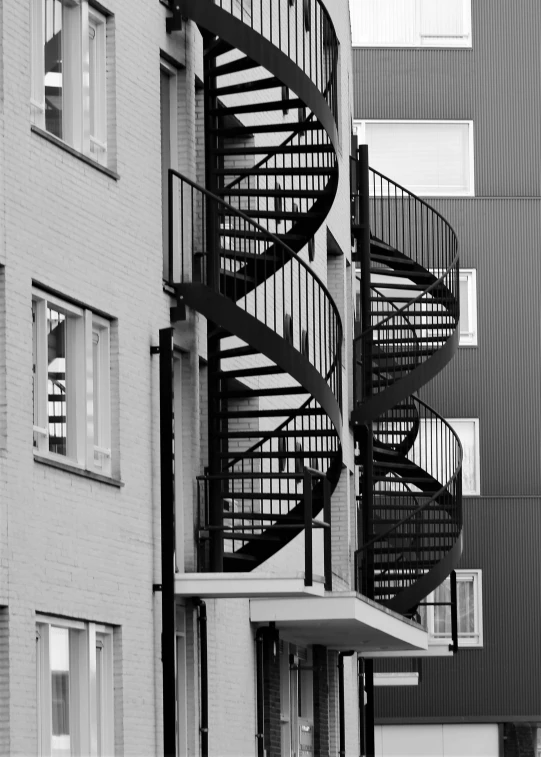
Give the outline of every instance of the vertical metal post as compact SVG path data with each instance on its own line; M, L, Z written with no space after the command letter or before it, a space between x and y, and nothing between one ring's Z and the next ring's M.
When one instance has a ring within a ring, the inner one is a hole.
M332 549L331 510L331 501L330 482L326 475L323 479L323 521L328 524L324 529L324 568L325 590L332 591L332 586L333 582L332 575Z
M366 757L375 757L375 726L374 703L374 684L373 659L364 659L364 687L367 699L365 707L365 747Z
M451 614L452 636L452 649L453 653L457 653L458 649L458 621L457 614L458 610L457 601L457 584L456 571L453 570L450 575L451 603Z
M312 477L309 471L305 468L303 486L304 504L305 547L305 577L304 582L305 586L313 586L313 580L312 535Z
M173 328L161 329L159 335L160 430L161 505L161 561L162 583L162 665L164 757L176 757L176 681L175 658L175 608L174 585L175 546L174 475L174 405L173 382Z
M358 153L357 180L357 189L359 200L359 222L358 249L361 273L361 329L363 336L361 341L362 347L362 401L366 401L372 394L373 344L373 333L371 329L370 224L369 179L368 146L360 145ZM360 452L363 470L362 483L362 540L365 544L372 536L373 508L373 424L368 422L363 430L363 441ZM362 591L369 598L374 598L374 580L373 547L369 547L363 555L362 566Z
M220 336L216 334L217 325L209 321L207 325L208 347L207 389L208 393L208 437L209 507L210 543L210 571L223 572L223 500L222 483L219 478L222 467L222 459L220 455L224 450L224 443L220 440L221 423L219 413L221 408L220 391ZM206 186L212 193L217 190L216 156L218 117L212 113L217 108L217 100L213 92L216 85L216 78L214 74L215 58L210 55L205 57L205 146ZM214 200L207 198L205 249L201 251L206 255L206 280L208 286L218 292L220 288L220 244L218 206Z
M200 726L201 757L208 757L208 738L209 728L208 705L208 668L207 615L205 602L199 598L194 598L194 606L198 608L199 639L200 651L200 675L201 679Z

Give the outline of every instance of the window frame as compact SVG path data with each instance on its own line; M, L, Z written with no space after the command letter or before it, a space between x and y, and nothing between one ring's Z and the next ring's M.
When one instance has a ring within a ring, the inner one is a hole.
M458 646L461 648L483 648L483 623L482 600L482 569L456 569L457 586L459 582L472 582L473 586L473 599L474 625L474 638L461 635L458 631ZM434 629L434 619L437 608L432 605L427 605L423 608L426 614L423 624L426 628L429 635L429 645L440 645L452 641L452 634L435 634ZM427 602L434 602L435 592L431 592L425 600ZM457 603L458 601L458 590L457 592ZM457 608L457 615L460 609ZM446 581L450 580L448 576Z
M62 6L62 134L61 138L47 127L46 118L44 35L46 10L44 0L31 0L30 6L31 52L31 83L30 112L32 124L100 165L107 167L108 162L107 143L108 120L107 115L107 16L98 10L86 0L61 0ZM95 123L91 125L90 54L90 29L94 29L96 42L94 107Z
M469 330L465 332L460 331L459 342L459 347L478 347L477 312L477 284L476 269L470 268L460 268L459 273L459 283L466 281L467 287L467 303ZM461 311L463 303L460 303Z
M422 192L422 184L419 189L413 184L405 185L405 189L423 198L466 197L475 197L475 165L474 142L474 121L470 119L354 119L354 130L357 135L359 144L368 144L366 138L366 124L405 124L409 125L418 124L426 124L449 125L453 124L466 125L468 129L468 157L469 161L468 180L468 191L451 191L444 186L436 191ZM393 182L393 176L387 177Z
M65 463L110 477L112 472L111 427L111 358L110 354L111 322L90 310L33 287L32 291L33 363L34 390L33 395L33 443L34 455ZM47 307L52 307L66 316L66 377L65 381L66 405L66 455L49 450L50 422L48 388L49 373L47 334ZM100 334L101 345L98 349L99 365L95 366L94 333ZM98 426L98 444L95 439L95 421ZM101 455L101 465L97 460L96 455ZM94 411L97 404L97 419Z
M50 652L50 642L51 628L66 629L68 633L70 665L69 670L70 749L76 753L86 754L91 752L91 743L96 744L93 753L100 757L114 754L115 745L114 738L113 627L97 623L37 614L36 619L36 681L38 740L38 757L50 757L52 750L52 710ZM98 677L98 648L100 648L102 675Z
M473 447L473 451L475 467L475 481L476 485L474 490L465 491L463 486L462 492L463 496L480 496L481 491L480 464L480 450L479 427L479 418L462 417L460 418L447 418L445 419L451 426L460 439L463 449L464 447L464 443L459 432L454 424L469 422L473 423L473 434L474 438Z
M413 27L414 42L389 42L359 41L356 31L357 25L357 17L351 16L352 42L352 47L356 48L415 49L472 49L472 19L471 0L462 0L463 6L464 34L460 35L427 35L422 33L422 0L415 0L415 9ZM362 27L362 12L358 11L358 22ZM356 0L357 4L361 7L363 0ZM356 2L353 0L352 7Z

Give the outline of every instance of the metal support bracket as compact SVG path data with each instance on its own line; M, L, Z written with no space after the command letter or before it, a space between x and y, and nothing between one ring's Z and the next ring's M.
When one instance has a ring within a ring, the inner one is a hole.
M173 32L182 30L182 17L180 11L180 5L174 0L171 4L171 9L173 13L173 16L166 19L166 32L169 34Z

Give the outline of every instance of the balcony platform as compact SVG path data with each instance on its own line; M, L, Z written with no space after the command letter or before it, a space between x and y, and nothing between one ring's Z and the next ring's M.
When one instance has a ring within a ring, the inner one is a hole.
M323 597L325 593L324 588L324 578L320 576L313 576L313 586L304 586L304 572L299 572L292 576L281 576L256 572L252 573L241 572L237 573L191 573L175 574L175 595L187 597L194 596L202 598L268 598L277 597L282 598Z
M368 653L383 652L402 656L404 652L410 652L414 657L428 650L428 634L420 625L354 592L327 592L321 597L304 597L302 601L292 598L255 598L250 600L250 619L255 624L267 624L271 622L290 640L301 645L323 645L330 649L343 651L352 650L364 655Z

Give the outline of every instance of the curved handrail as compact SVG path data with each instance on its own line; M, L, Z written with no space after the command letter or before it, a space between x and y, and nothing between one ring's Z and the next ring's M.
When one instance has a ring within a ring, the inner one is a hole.
M332 141L337 143L338 82L337 78L338 40L330 15L321 0L303 0L302 5L297 3L292 4L287 0L265 0L264 7L261 0L175 0L176 11L181 15L185 15L213 33L218 34L226 28L229 41L236 40L235 46L267 69L272 70L270 63L281 57L280 70L280 82L295 91L295 87L301 85L305 102L324 125Z
M404 314L404 312L421 300L438 286L438 284L441 284L451 270L456 269L456 265L458 264L459 257L458 252L447 270L434 282L418 295L399 308L395 304L396 312L390 314L381 320L371 326L356 337L355 341L359 340L368 334L372 332L394 318L402 315L404 319L410 321ZM379 286L383 285L375 285Z
M417 496L428 497L424 502L414 507L411 511L384 530L377 533L361 545L355 552L355 558L358 565L360 556L367 554L371 547L380 542L386 541L395 533L399 539L410 538L409 534L400 533L404 526L414 522L419 515L431 511L438 513L445 512L449 517L449 537L454 536L459 537L462 525L461 510L461 492L460 487L463 449L459 437L447 421L422 400L416 397L411 399L422 408L428 416L424 421L437 422L445 427L447 440L452 440L454 447L451 456L447 455L447 467L454 460L453 468L445 478L445 482L440 482L437 475L444 472L446 466L439 449L428 452L428 444L426 438L424 444L424 455L422 442L420 442L420 452L408 453L405 458L427 474L432 482L440 483L439 487L428 496L422 489L412 494L412 498L417 502ZM409 550L415 551L414 539L423 539L428 540L436 538L428 531L411 537L412 543L406 549L401 545L397 549L401 552L397 558L386 565L386 572L399 565ZM412 586L422 574L424 590L430 566L426 562L424 569L421 565L418 570L419 576L415 575L413 571L405 572L402 578L403 585ZM435 543L430 545L431 563L437 564L436 555L446 556L449 550L447 545L441 544L439 549ZM396 589L399 582L395 574L392 580L392 588ZM429 456L432 463L436 459L435 465L427 465ZM433 446L432 434L426 434ZM444 527L440 522L439 529Z
M339 403L340 399L341 346L343 333L339 311L329 291L319 277L299 255L275 235L223 200L174 169L169 169L169 187L171 202L174 196L174 179L181 181L177 199L180 227L176 234L174 219L177 215L171 211L169 217L169 271L172 273L170 284L174 286L194 281L195 256L213 258L212 243L207 236L207 216L219 217L220 209L226 212L227 217L234 218L239 225L234 229L216 228L216 236L221 247L217 255L225 265L219 266L216 281L212 284L219 293L232 294L237 307L251 313L262 323L284 337L284 322L279 322L276 316L277 296L276 276L281 277L282 291L287 287L291 298L281 297L283 316L289 308L299 338L305 325L309 341L308 355L303 355L324 377ZM232 278L231 291L223 291L228 286L220 283L219 268L225 268ZM220 231L230 232L227 238L235 238L235 249L225 249L226 238ZM180 248L180 259L176 265L173 253L176 237ZM266 306L266 296L272 297L273 309ZM202 271L202 283L211 285ZM258 303L258 288L264 289ZM327 335L323 342L315 336ZM208 209L206 203L211 202L214 207ZM307 330L310 324L313 325L311 332ZM286 275L286 266L290 267ZM194 248L200 245L199 251Z
M456 234L453 228L446 218L428 203L424 200L406 188L375 169L370 167L369 172L375 176L377 176L405 194L414 199L427 208L431 213L440 218L443 223L452 231L456 240Z

